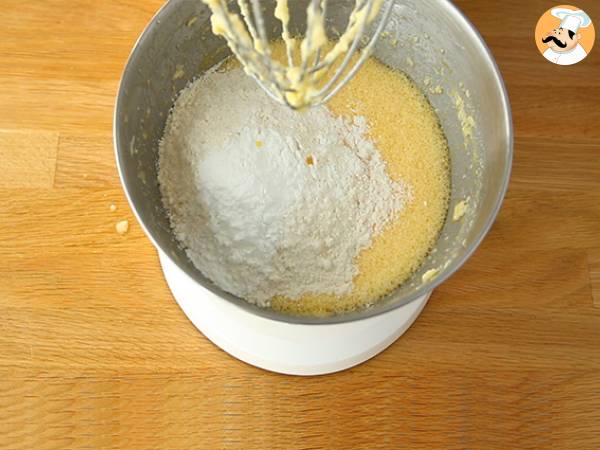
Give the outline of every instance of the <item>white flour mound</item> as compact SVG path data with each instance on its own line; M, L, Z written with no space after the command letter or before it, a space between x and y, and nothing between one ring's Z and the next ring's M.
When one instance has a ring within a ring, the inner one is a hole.
M353 122L334 117L325 106L299 113L275 103L262 92L256 82L238 68L223 73L212 71L187 87L176 101L160 145L159 180L165 206L169 212L172 229L195 266L222 289L262 306L267 306L272 297L279 295L294 299L306 294L346 294L352 290L354 277L358 274L355 259L361 250L371 245L373 236L381 232L411 198L410 187L390 180L374 143L366 137L367 125L364 117L356 117Z

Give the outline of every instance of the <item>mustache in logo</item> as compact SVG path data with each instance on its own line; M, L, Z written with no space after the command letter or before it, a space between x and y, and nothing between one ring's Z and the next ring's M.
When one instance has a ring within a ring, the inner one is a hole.
M551 41L553 41L557 46L561 48L565 48L567 45L567 44L562 42L557 38L554 36L549 36L547 37L542 39L543 44L544 43L547 43Z

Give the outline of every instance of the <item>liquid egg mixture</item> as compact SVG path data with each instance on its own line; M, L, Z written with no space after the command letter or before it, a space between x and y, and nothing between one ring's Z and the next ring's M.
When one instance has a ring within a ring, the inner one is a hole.
M230 61L196 79L181 92L169 117L159 148L159 184L174 234L195 266L219 287L250 302L289 314L319 316L343 313L369 306L407 280L418 268L432 248L445 221L450 193L450 177L448 145L434 110L420 90L407 76L370 58L347 86L325 105L298 112L273 102L237 64ZM278 43L275 53L285 54L284 43Z

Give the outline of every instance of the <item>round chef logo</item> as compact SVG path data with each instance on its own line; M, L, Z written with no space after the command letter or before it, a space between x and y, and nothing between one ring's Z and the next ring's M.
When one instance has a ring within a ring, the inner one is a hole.
M591 19L586 12L575 6L567 5L560 5L546 11L538 21L535 32L536 44L540 52L549 61L558 65L571 65L584 60L592 49L595 39L595 30Z

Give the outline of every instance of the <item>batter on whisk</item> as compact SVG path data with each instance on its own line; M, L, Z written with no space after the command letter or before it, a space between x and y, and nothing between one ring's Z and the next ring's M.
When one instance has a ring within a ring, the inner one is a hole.
M255 78L264 90L274 99L294 109L300 109L325 103L347 83L365 61L389 17L394 2L390 1L384 11L380 12L384 0L357 0L349 18L348 26L342 35L330 46L325 28L326 1L311 0L307 9L307 23L305 35L298 48L298 40L291 35L289 27L290 18L288 0L276 0L274 15L282 24L282 38L286 48L287 63L273 59L271 49L265 31L263 13L257 0L238 0L240 15L230 11L226 2L219 0L203 0L212 10L211 20L213 33L224 37L246 72ZM358 60L352 59L368 27L381 13L382 18L368 44L364 47ZM355 66L349 66L354 60Z

